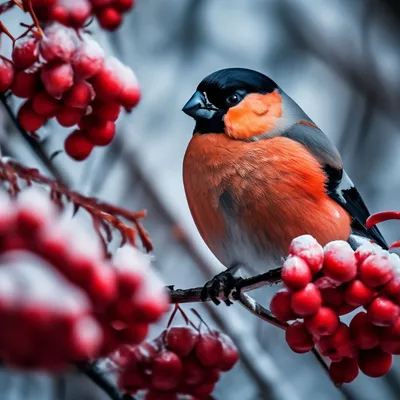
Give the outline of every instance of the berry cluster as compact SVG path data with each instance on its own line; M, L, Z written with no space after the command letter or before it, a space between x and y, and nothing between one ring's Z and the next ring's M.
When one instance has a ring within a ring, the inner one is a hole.
M107 30L112 31L119 27L122 22L122 16L132 8L134 4L134 0L48 0L32 0L33 7L38 17L41 21L56 21L70 27L79 28L83 26L93 14L95 15L101 27Z
M121 390L131 393L147 389L146 400L164 399L173 400L178 399L178 394L186 394L198 399L207 399L214 389L216 383L219 379L221 371L227 371L233 368L239 357L237 348L228 336L219 332L210 330L203 332L188 326L173 326L162 332L160 336L153 341L147 341L138 346L121 348L114 358L121 371L118 382Z
M0 333L0 357L4 362L21 367L52 369L61 368L68 362L85 360L105 354L125 343L135 344L141 342L147 334L148 324L156 321L168 308L168 297L161 283L150 269L149 258L131 246L125 246L118 250L112 262L105 260L102 248L93 238L82 232L82 227L74 225L70 219L60 217L54 205L45 193L32 188L23 191L13 203L3 194L0 199L0 323L3 328Z
M54 22L45 28L43 38L31 34L15 41L11 61L0 58L0 93L10 89L15 96L28 99L21 107L18 113L18 119L22 127L29 132L34 132L44 125L48 119L55 117L59 124L64 127L79 126L65 140L65 150L69 156L77 160L83 160L89 156L94 146L106 146L113 140L116 128L115 123L121 111L121 106L130 111L139 102L140 94L137 78L132 70L113 57L105 58L104 53L99 44L88 35L77 36L74 30Z
M323 248L310 235L304 235L292 241L289 251L289 256L282 266L282 278L286 289L276 293L271 302L271 309L274 315L282 321L297 320L286 329L286 340L291 349L299 354L310 351L316 344L321 353L332 361L330 368L331 378L336 384L349 383L357 377L359 369L365 374L372 377L378 377L387 373L391 366L392 354L400 354L400 260L397 255L388 253L375 244L366 243L353 252L348 242L336 241L329 243ZM349 326L340 321L340 316L353 311L362 306L367 312L360 312L353 317Z

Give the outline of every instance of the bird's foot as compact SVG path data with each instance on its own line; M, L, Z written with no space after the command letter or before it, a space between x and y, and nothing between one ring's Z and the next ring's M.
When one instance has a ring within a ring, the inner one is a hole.
M228 298L232 297L237 298L240 291L238 284L241 278L235 278L233 274L228 270L222 272L214 277L204 285L201 294L201 300L206 301L210 299L218 306L221 302L220 292L224 293L223 294L223 300L226 305L229 306L234 303Z

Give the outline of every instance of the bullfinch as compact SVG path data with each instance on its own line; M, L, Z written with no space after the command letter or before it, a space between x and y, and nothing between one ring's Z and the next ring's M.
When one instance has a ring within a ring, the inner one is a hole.
M334 240L346 240L355 248L365 240L372 241L387 249L387 244L377 228L366 229L366 220L370 214L359 193L344 170L339 152L328 138L305 113L273 80L261 73L245 68L230 68L217 71L203 79L192 96L182 110L196 121L193 135L186 151L183 164L183 177L185 192L192 216L203 239L213 253L228 270L204 285L203 298L209 295L216 303L221 284L229 277L231 281L234 273L241 267L248 267L260 273L280 266L292 239L303 234L311 234L322 245Z

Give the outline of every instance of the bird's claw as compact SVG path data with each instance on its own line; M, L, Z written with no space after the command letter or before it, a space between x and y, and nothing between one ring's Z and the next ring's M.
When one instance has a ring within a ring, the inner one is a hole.
M210 299L218 306L221 302L220 297L220 293L223 292L223 300L226 305L229 306L234 303L228 297L237 297L240 290L237 285L237 280L230 271L224 271L219 274L215 276L209 281L205 284L202 290L201 295L201 300L206 301Z

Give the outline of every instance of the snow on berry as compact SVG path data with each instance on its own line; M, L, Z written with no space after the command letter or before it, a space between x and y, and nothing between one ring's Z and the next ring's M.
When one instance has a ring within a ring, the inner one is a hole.
M39 56L38 45L37 38L29 36L25 36L15 41L12 53L12 59L14 63L16 68L24 70L30 67L37 61Z
M74 31L65 27L60 24L55 22L48 26L44 30L44 36L39 44L40 54L47 62L69 62L76 48L76 41Z
M79 125L80 130L75 129L68 136L65 142L65 151L73 159L81 161L87 158L95 146L108 146L114 138L116 131L115 121L119 118L122 106L128 111L136 106L140 98L140 90L137 78L133 70L113 57L105 58L103 49L89 34L80 32L78 36L74 29L53 21L45 27L43 37L35 36L24 36L16 41L13 51L13 62L0 58L0 93L10 89L15 96L28 99L21 107L18 117L22 127L32 134L46 123L48 119L55 118L61 126L75 128ZM77 0L73 2L65 0L54 0L54 4L50 5L51 10L69 14L67 25L78 26L72 20L80 21L77 15L85 10L87 0ZM43 10L43 15L50 15ZM124 1L120 7L124 8ZM95 9L100 12L100 7ZM73 14L78 9L78 14Z
M382 253L372 255L365 259L361 264L359 270L361 280L366 284L371 287L375 287L383 285L389 282L393 276L392 265L387 254Z
M287 288L276 293L271 300L270 307L273 314L282 322L295 321L286 328L286 340L289 346L294 352L301 353L309 351L316 345L319 352L331 360L330 375L335 384L349 383L357 377L359 368L364 374L373 377L383 376L391 366L392 354L400 354L400 260L399 255L383 250L380 246L367 242L354 251L345 241L335 241L327 244L323 250L311 236L304 235L293 240L290 246L289 255L282 267L282 280ZM349 326L340 320L340 316L355 310L362 306L368 312L359 312L351 318Z
M310 235L302 235L302 236L295 238L291 243L289 250L289 254L300 258L304 260L307 264L313 275L315 275L322 267L324 255L322 246Z
M355 256L353 251L348 243L343 241L334 241L327 244L324 249L324 255L323 274L339 282L346 282L354 279L357 273L357 265Z
M24 368L36 368L48 370L60 369L69 363L106 355L124 343L136 344L144 340L147 335L149 322L155 322L168 308L168 297L161 283L150 270L150 261L147 256L126 245L115 259L110 261L104 258L104 252L97 235L87 233L80 224L65 215L61 216L46 192L35 188L30 188L19 193L17 199L12 201L0 195L0 322L5 328L0 333L0 357L6 364ZM124 319L117 311L120 303L128 304L130 316ZM142 292L146 294L143 303L138 296ZM125 265L121 274L121 259ZM8 319L12 316L12 324Z
M87 79L92 77L100 71L104 64L105 55L103 50L98 43L88 35L83 35L83 41L75 52L72 58L71 63L76 75L81 79Z
M288 258L284 263L282 267L282 271L281 276L282 276L282 280L287 287L291 289L300 289L304 288L307 284L311 282L312 277L310 269L306 262L302 259L296 256Z

